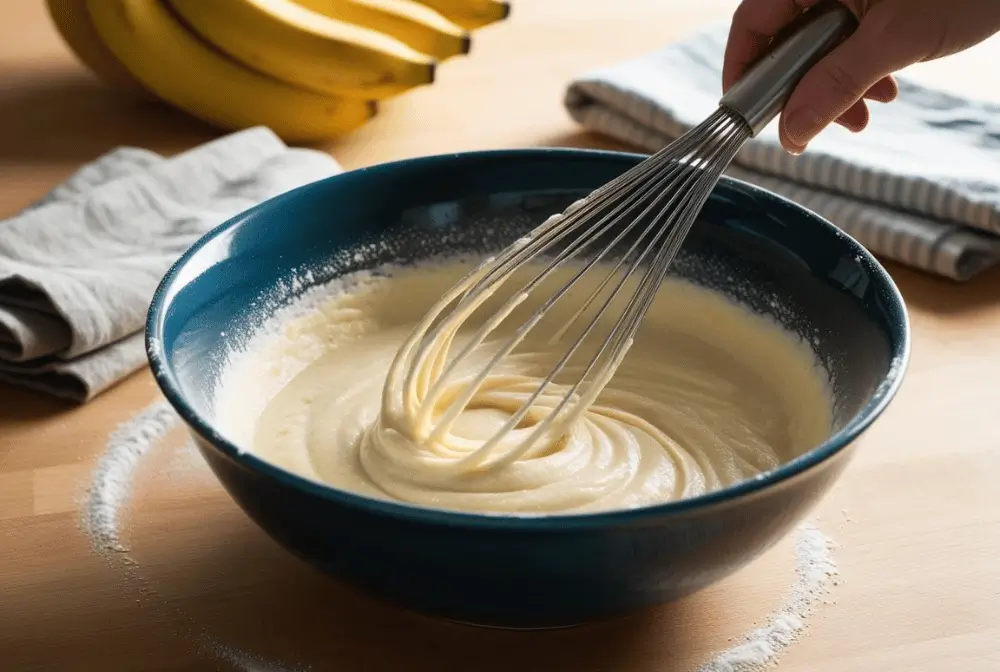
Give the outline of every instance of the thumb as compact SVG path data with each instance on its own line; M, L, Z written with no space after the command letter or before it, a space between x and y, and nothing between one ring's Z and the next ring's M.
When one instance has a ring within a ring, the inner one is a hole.
M782 144L791 151L800 152L821 131L857 103L874 84L893 72L921 59L905 39L887 39L877 17L868 15L855 32L812 68L799 82L784 108L779 127Z

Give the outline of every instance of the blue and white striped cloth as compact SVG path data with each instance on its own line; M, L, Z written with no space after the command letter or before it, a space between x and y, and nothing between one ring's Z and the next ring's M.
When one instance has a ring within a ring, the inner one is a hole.
M834 125L815 138L804 155L794 158L779 146L776 122L743 148L726 174L767 188L810 208L842 228L877 255L950 278L964 280L1000 262L1000 106L963 99L901 79L900 97L888 106L874 103L870 127L858 135ZM721 93L721 67L728 26L718 25L655 53L580 77L569 86L565 101L569 114L584 127L651 152L667 144L714 111Z

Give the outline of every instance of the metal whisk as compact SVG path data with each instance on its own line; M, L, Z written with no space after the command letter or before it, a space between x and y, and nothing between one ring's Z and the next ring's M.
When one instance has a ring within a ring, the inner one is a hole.
M721 100L717 111L682 137L545 223L478 267L452 289L434 306L397 354L383 392L384 408L394 408L397 424L405 418L414 441L445 442L455 469L496 469L532 453L543 437L556 438L596 400L626 355L668 269L719 178L746 141L757 134L777 116L800 77L857 26L853 15L839 2L825 2L804 13ZM565 352L546 376L526 389L524 380L509 382L521 403L490 438L474 446L450 433L458 417L480 396L497 396L489 375L514 350L557 303L569 297L582 278L596 269L607 274L558 332L555 340L566 343ZM545 263L451 356L459 329L469 316L527 263L541 259ZM501 341L487 340L514 311L554 271L572 261L580 262L574 275ZM471 373L462 368L471 353L486 342L492 346L486 366ZM597 346L582 365L567 368L586 342ZM575 339L566 336L573 327L581 328ZM598 325L610 325L600 341ZM619 318L610 308L621 303ZM631 283L634 288L630 296L622 290ZM572 375L570 382L556 382L564 375ZM530 421L541 405L542 415Z

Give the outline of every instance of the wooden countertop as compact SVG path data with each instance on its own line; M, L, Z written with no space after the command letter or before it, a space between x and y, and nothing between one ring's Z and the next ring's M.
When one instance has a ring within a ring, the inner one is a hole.
M0 387L0 668L7 670L173 670L242 669L199 651L197 633L207 632L219 642L323 670L567 669L671 672L692 669L768 612L791 583L791 551L787 542L721 585L676 605L610 624L559 633L515 634L472 630L421 620L347 593L278 549L246 519L197 460L181 451L183 432L175 430L141 467L128 524L134 566L96 555L78 525L79 500L110 431L158 397L145 370L83 408L12 388ZM820 506L821 528L840 544L835 556L844 579L810 621L808 633L784 654L780 670L819 672L886 670L986 672L1000 669L1000 436L996 410L1000 363L1000 272L960 285L891 266L910 308L914 333L912 366L898 399L865 438L865 445L837 487ZM516 0L511 21L477 33L472 57L445 65L435 86L398 99L370 127L327 147L347 168L416 155L483 148L542 145L611 146L577 130L560 107L564 84L575 74L656 48L697 25L728 16L733 0L627 0ZM6 0L0 28L0 218L29 204L86 161L119 144L171 153L211 138L215 132L160 105L129 102L95 81L70 56L49 24L42 0ZM922 67L923 77L965 93L993 76L1000 49L995 41L959 57Z

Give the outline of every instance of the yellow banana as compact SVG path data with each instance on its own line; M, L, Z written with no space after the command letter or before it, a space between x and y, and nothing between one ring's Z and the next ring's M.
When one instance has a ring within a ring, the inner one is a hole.
M470 39L467 32L428 7L413 0L295 0L296 4L333 19L375 30L395 38L417 51L442 60L460 54L469 53Z
M141 98L148 99L153 97L130 73L115 57L102 42L91 20L86 7L86 0L46 0L50 15L57 29L65 42L83 64L107 84Z
M280 80L318 92L354 98L384 99L420 85L432 83L434 76L434 61L391 37L318 14L289 0L169 0L171 6L203 39L250 67Z
M459 26L468 30L473 30L507 18L510 13L510 4L501 0L416 0L434 10Z
M87 0L87 8L97 31L106 45L135 78L163 99L210 123L229 129L236 129L265 124L289 142L314 141L351 130L363 124L375 114L375 104L360 100L343 100L308 92L257 73L216 52L192 35L159 0Z

